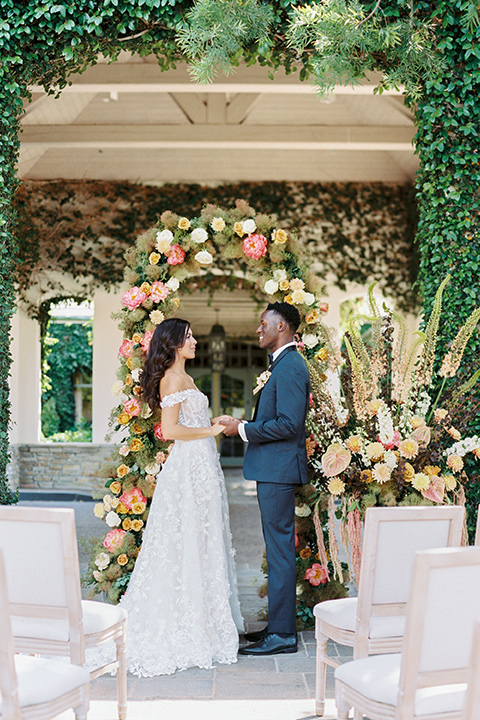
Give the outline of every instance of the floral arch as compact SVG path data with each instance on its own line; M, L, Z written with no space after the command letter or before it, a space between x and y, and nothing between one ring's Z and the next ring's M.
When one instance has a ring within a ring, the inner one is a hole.
M299 309L302 319L299 331L299 347L308 361L315 361L320 373L327 360L329 333L322 320L329 305L321 302L317 294L322 286L312 271L312 259L291 230L282 227L270 216L258 214L240 199L232 209L223 209L212 205L206 206L197 218L181 217L169 211L163 213L156 226L139 236L134 246L126 252L125 278L131 287L123 294L123 309L116 315L124 338L119 350L120 363L113 391L122 398L111 414L112 427L123 432L123 440L109 463L103 469L107 494L95 507L95 514L104 519L109 529L104 540L93 548L86 581L92 587L92 594L104 592L112 602L117 602L126 588L139 551L157 476L166 457L168 445L162 437L160 410L153 413L140 400L139 378L154 329L165 318L175 313L180 307L179 291L183 288L191 290L228 288L233 291L248 284L255 300L287 301ZM318 558L305 559L300 557L299 582L305 581L305 562L310 567ZM307 582L312 592L316 590L316 602L323 598L325 586L317 587ZM301 497L298 504L303 505L305 499Z

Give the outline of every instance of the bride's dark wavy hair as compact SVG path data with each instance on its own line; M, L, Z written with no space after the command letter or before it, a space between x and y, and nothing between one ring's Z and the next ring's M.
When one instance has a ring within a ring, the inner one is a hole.
M160 382L168 368L172 366L175 360L176 350L184 345L191 324L183 319L175 318L168 318L157 326L152 337L140 381L142 389L142 396L152 410L158 409L161 401L160 392Z

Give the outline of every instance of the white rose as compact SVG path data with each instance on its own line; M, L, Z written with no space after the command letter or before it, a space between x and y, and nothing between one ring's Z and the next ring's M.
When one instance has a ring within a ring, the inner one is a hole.
M119 380L112 385L111 391L112 395L117 396L121 394L123 389L124 385L123 381Z
M201 264L202 265L209 265L211 264L213 260L213 256L207 251L199 251L195 256L195 260Z
M315 295L311 293L307 292L306 292L304 296L304 301L302 302L308 306L312 305L314 303L315 299Z
M160 232L157 232L156 239L157 243L165 241L171 243L174 237L171 231L166 229Z
M253 233L256 229L256 224L254 220L253 219L249 219L243 222L243 231L246 235L247 234Z
M117 513L112 510L106 515L105 520L106 524L110 527L116 527L121 524L121 519Z
M275 280L279 282L279 283L285 280L287 280L287 272L282 269L278 269L273 272L273 276Z
M318 343L318 339L316 335L312 334L304 334L302 337L302 341L304 342L305 346L311 349L311 348L315 347Z
M295 509L295 514L300 517L307 517L312 514L311 513L311 509L305 504L298 506Z
M134 381L137 382L139 381L141 372L142 372L141 368L135 368L131 371L131 375Z
M276 293L278 289L278 283L274 280L271 279L266 282L264 286L264 290L267 295L272 295Z
M395 468L397 464L397 459L395 454L394 451L390 450L384 453L384 461L391 470Z
M95 563L99 569L99 570L103 570L108 566L110 562L110 558L106 553L102 552L95 558Z
M201 243L205 242L208 238L208 234L205 229L201 228L197 228L192 231L191 236L192 241L196 243Z
M111 506L112 500L112 496L110 495L105 495L103 499L104 507L105 505L105 510L111 510L112 504Z
M172 277L164 284L173 292L174 292L178 290L180 283L178 279L174 277Z
M116 509L120 503L120 499L118 497L114 497L111 501L111 505L112 509Z
M153 463L150 464L145 466L145 470L146 474L152 475L156 476L160 471L161 468L159 464Z

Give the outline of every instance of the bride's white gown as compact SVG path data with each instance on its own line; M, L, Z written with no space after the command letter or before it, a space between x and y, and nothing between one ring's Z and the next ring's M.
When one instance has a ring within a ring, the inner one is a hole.
M237 661L238 633L244 629L239 603L225 484L214 437L176 442L158 477L141 549L126 593L120 603L128 612L127 662L129 671L142 677L168 674L190 667L211 668L214 663L232 663ZM189 389L163 397L162 408L180 403L179 423L188 427L210 426L207 397L198 390Z

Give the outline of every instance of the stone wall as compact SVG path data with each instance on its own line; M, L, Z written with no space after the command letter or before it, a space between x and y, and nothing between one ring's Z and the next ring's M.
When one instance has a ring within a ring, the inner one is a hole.
M111 454L114 446L105 444L98 445L82 443L54 444L43 443L41 444L20 444L12 447L12 462L10 470L10 480L13 487L41 489L66 489L70 491L83 491L88 493L97 490L102 490L105 480L99 476L99 471L103 463Z

